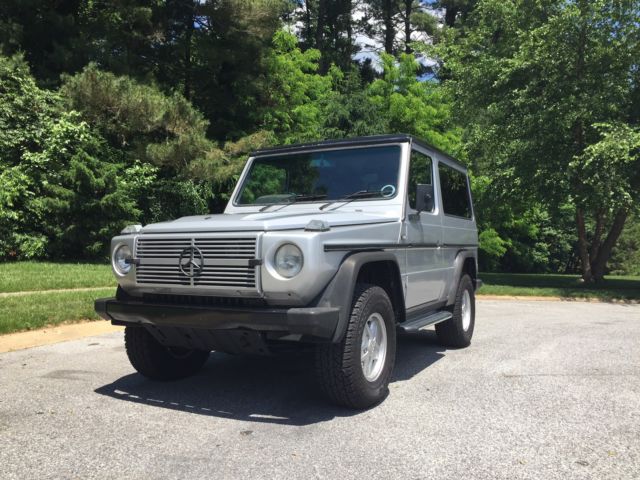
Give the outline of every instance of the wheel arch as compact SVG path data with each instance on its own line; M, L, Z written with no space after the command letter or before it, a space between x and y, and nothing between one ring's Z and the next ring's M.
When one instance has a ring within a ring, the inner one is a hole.
M368 251L364 252L355 252L346 256L336 274L321 294L316 305L320 307L340 307L339 320L332 341L339 342L345 333L350 313L354 290L358 282L369 283L379 286L385 290L389 296L396 316L396 322L403 322L405 313L404 293L400 271L396 256L392 252L378 251Z
M459 282L463 274L468 274L472 281L475 290L477 287L477 281L478 277L477 272L477 257L474 251L470 250L460 250L456 256L453 267L453 273L447 297L447 306L452 305L455 301L455 297Z

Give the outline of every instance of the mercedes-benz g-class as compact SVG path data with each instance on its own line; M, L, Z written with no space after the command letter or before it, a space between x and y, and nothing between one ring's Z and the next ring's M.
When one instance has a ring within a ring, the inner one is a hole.
M114 298L96 300L96 311L114 324L125 326L125 349L134 368L148 378L162 380L182 378L199 371L212 350L232 353L269 354L295 342L315 347L317 377L322 390L336 404L365 409L386 397L396 355L396 334L400 331L410 332L434 325L439 342L452 347L468 347L474 330L475 310L474 291L481 285L477 277L477 232L466 166L411 135L388 135L313 143L261 150L251 155L223 214L195 216L144 226L132 225L112 240L112 268L119 285Z

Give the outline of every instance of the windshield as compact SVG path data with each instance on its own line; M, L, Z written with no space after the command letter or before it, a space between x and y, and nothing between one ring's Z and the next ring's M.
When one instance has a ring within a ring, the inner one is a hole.
M397 189L400 161L400 145L369 147L322 151L255 158L240 190L237 200L238 205L256 205L283 204L297 202L335 200L350 198L355 194L359 197L369 199L394 197Z

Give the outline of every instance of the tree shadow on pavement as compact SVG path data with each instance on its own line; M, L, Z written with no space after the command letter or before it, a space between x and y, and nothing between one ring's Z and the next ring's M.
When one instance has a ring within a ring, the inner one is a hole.
M109 384L97 388L95 392L115 399L196 414L248 421L301 426L327 421L337 417L348 417L361 412L331 405L324 400L315 381L312 353L295 353L272 357L234 356L213 352L208 362L198 374L189 378L173 382L153 382L136 373L124 376ZM404 335L398 339L398 350L392 382L408 380L443 357L443 348L436 344L434 332L422 332L412 335Z

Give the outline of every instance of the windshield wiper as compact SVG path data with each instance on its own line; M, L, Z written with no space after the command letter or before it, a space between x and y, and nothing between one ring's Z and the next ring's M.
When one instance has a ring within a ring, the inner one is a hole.
M268 204L259 209L259 212L262 212L271 207L277 205L282 205L279 210L287 206L298 202L307 201L322 200L328 196L325 194L297 194L290 197L288 202L283 204L281 203L274 203Z
M350 194L322 205L319 210L323 210L333 204L340 202L344 202L343 206L355 200L365 198L370 198L378 196L383 196L379 190L374 191L366 190L362 190Z

